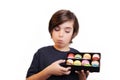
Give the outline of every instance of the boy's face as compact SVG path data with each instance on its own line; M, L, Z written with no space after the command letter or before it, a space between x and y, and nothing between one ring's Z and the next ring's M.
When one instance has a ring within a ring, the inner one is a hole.
M55 47L60 48L68 48L69 46L69 44L71 40L73 33L73 26L74 22L72 21L69 21L65 22L55 27L52 32L52 38L55 44Z

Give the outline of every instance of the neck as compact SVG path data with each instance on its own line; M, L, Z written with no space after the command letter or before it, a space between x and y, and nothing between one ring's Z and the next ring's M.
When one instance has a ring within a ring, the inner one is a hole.
M71 49L67 46L68 47L59 47L55 45L54 44L54 48L60 51L69 51Z

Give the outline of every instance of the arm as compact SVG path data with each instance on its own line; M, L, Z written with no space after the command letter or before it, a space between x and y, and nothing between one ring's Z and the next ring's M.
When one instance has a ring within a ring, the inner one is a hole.
M69 69L71 68L69 67L65 68L59 65L61 63L66 62L63 60L60 60L56 61L50 65L40 72L38 72L38 73L31 76L25 79L28 80L44 80L48 79L51 75L61 76L62 75L69 75L70 73Z
M31 76L25 79L28 80L44 80L48 79L51 75L48 73L47 69L45 69L40 72Z

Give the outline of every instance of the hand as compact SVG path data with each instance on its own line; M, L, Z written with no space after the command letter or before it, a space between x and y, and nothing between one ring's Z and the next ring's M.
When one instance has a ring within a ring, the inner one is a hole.
M71 67L67 67L67 68L60 66L60 64L65 62L65 60L59 60L52 63L52 64L47 67L47 72L51 75L61 76L62 75L69 75L71 71L70 72Z
M89 71L86 71L86 72L83 70L79 71L75 71L77 74L78 72L79 78L81 80L86 80L89 74Z

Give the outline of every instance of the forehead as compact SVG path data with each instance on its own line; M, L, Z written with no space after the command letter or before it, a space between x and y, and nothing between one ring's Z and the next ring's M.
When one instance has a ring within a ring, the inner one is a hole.
M73 28L73 26L74 22L72 21L67 21L61 24L57 26L59 27L62 28Z

